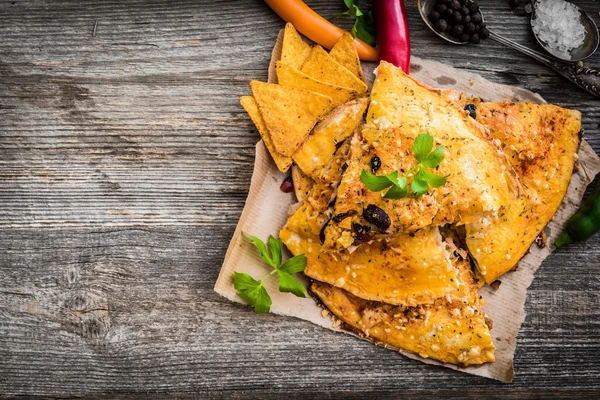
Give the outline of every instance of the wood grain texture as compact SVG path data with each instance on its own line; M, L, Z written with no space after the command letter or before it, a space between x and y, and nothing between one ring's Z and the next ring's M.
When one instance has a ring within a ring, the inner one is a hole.
M509 386L412 361L397 354L344 335L335 334L302 321L270 315L257 316L246 307L229 303L212 291L228 243L242 209L249 186L257 133L237 100L247 93L250 79L266 79L270 51L282 23L262 1L144 0L94 2L18 0L0 2L0 309L0 394L103 398L107 394L122 398L222 398L276 398L289 391L289 398L397 398L400 393L408 398L482 398L506 395L515 398L599 398L600 365L600 238L562 250L545 261L528 293L527 317L518 338L515 382ZM482 46L454 47L439 40L421 23L413 0L408 5L414 54L480 73L489 80L533 89L551 102L583 111L587 141L600 151L600 102L525 56L491 41ZM500 34L536 48L525 18L513 15L506 1L481 0L489 26ZM342 11L342 1L311 0L306 2L324 16ZM574 1L588 10L599 24L597 0ZM588 62L600 66L600 54Z

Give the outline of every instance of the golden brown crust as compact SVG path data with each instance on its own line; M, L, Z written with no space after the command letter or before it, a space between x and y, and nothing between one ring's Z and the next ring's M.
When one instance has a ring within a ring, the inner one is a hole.
M502 102L504 103L482 103L478 104L477 119L489 128L491 136L499 148L506 153L522 184L524 195L513 203L505 207L496 215L476 221L466 226L467 244L487 282L490 283L506 272L512 269L526 253L533 242L553 216L560 205L566 193L572 174L580 141L581 121L581 114L577 111L570 110L551 105L524 103Z

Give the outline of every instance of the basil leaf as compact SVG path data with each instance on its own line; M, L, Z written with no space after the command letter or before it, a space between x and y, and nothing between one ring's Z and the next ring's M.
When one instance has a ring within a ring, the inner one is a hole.
M351 8L354 4L354 0L344 0L344 4L345 2L346 7Z
M301 272L305 269L307 263L307 259L304 254L300 254L291 258L279 267L279 271L282 271L291 274Z
M287 272L281 270L278 272L279 288L280 292L284 292L291 293L298 297L306 297L306 289L300 282Z
M420 162L426 159L426 158L431 152L433 148L434 140L433 136L428 134L419 134L416 138L412 146L412 148L415 158Z
M377 176L372 174L366 170L363 170L360 177L361 182L365 184L370 191L374 192L378 192L383 190L395 184L388 176ZM397 171L396 174L397 177Z
M425 159L421 161L421 164L427 167L429 167L434 168L438 166L444 158L443 152L444 150L444 146L439 146L439 147L429 154Z

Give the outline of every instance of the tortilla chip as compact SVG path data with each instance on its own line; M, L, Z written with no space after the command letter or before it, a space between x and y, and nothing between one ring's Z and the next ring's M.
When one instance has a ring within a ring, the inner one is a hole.
M366 83L359 57L353 42L354 40L351 34L345 32L328 54L338 63L346 68L364 82Z
M367 85L350 71L338 63L320 46L314 46L308 58L302 66L301 71L307 75L312 77L317 80L334 85L354 89L361 95L367 92Z
M294 68L299 69L308 57L311 51L311 46L305 42L303 40L291 23L287 23L285 27L282 49L281 56L281 62Z
M262 139L265 144L278 168L282 172L286 172L290 167L292 163L292 158L288 156L284 156L276 151L263 119L260 113L255 99L251 96L242 96L240 99L240 103L248 114L256 127Z
M250 81L250 87L273 143L276 151L285 156L291 156L300 146L315 125L332 107L333 102L330 97L311 91L256 81Z
M334 108L345 103L358 96L358 91L348 88L336 86L328 83L321 82L303 73L297 69L291 66L278 61L276 64L276 68L279 84L283 86L304 89L323 94L332 98Z
M302 170L306 174L314 179L318 179L323 173L323 169L327 167L331 162L336 152L336 148L343 140L352 135L354 131L362 120L366 108L368 104L368 98L361 98L345 104L337 108L330 113L314 128L312 133L293 156L294 161Z

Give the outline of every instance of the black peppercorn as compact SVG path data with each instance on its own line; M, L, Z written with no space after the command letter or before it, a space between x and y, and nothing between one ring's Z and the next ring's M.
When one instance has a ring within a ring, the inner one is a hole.
M434 23L438 21L439 20L441 16L440 16L439 12L436 11L432 11L429 16L429 20Z
M471 19L472 22L476 24L482 22L482 16L480 12L475 12L477 13L472 14Z
M465 24L469 24L467 23L471 22L471 16L469 15L467 15L462 17L462 23Z
M461 9L462 7L459 0L455 0L451 2L449 8L456 11Z
M442 15L444 17L449 20L451 20L453 18L454 12L452 9L448 8Z
M484 40L488 38L489 36L489 30L486 28L484 27L479 30L479 35L482 40Z
M476 12L479 10L479 6L477 2L473 0L469 1L468 1L466 5L468 5L467 6L471 12Z
M471 35L465 32L460 36L460 41L463 42L469 42Z
M459 11L455 11L453 15L452 22L455 23L460 23L462 20L462 15Z
M463 5L461 8L461 14L465 15L465 16L470 14L470 12L468 8L469 7L467 7Z
M435 23L435 27L436 31L441 32L446 32L448 29L448 24L446 20L442 19L440 19Z
M446 5L442 4L437 4L435 8L435 11L439 12L441 14L445 12L448 8Z
M458 39L460 38L464 31L464 26L462 25L456 25L451 28L450 33L452 36Z
M471 43L476 44L480 43L480 38L478 34L476 33L471 36L470 41Z
M474 33L476 30L477 29L474 23L471 22L465 25L465 32L469 33L470 34Z

